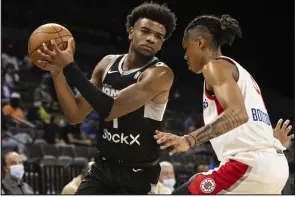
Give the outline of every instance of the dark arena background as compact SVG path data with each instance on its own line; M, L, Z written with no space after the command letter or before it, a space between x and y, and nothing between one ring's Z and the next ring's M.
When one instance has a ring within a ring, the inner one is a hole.
M125 27L126 17L134 7L145 1L138 0L110 0L106 1L90 0L60 0L45 1L35 0L22 1L16 0L2 1L1 54L1 98L2 110L1 135L2 153L8 149L13 149L21 155L25 168L24 181L31 186L35 194L61 194L63 187L80 174L82 169L91 161L96 152L94 136L98 133L92 131L100 127L96 112L91 113L82 124L74 126L68 124L58 103L51 76L48 72L41 70L32 64L27 52L28 39L33 31L41 25L48 23L57 23L64 26L70 30L76 42L75 60L88 78L98 61L107 54L127 53L129 43ZM237 19L241 25L243 37L234 41L232 47L225 46L221 49L224 55L232 57L251 73L260 86L273 128L280 118L291 120L292 129L291 133L295 133L294 94L294 1L273 1L191 0L184 1L178 0L154 1L158 3L165 3L177 15L177 27L172 36L164 45L157 56L172 68L176 76L163 122L163 130L177 134L184 135L196 128L203 126L202 111L202 105L203 81L202 76L193 74L187 69L187 65L183 58L185 52L181 46L184 27L196 16L202 14L213 14L217 15L228 14ZM186 153L169 156L167 151L163 151L161 160L171 162L174 166L176 181L176 187L187 181L194 173L194 166L205 163L210 168L216 167L218 162L210 143L205 143ZM282 194L295 194L295 140L293 139L285 152L290 167L290 177ZM3 115L3 107L9 103L12 98L20 99L20 107L23 119ZM2 162L2 181L4 178L4 171Z

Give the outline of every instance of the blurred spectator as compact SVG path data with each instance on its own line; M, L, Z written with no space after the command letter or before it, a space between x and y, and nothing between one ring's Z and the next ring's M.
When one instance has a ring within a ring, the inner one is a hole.
M49 89L48 85L41 83L41 84L37 86L34 92L34 100L37 101L41 101L46 108L50 107L53 101L53 99L50 93L50 87Z
M17 148L18 151L21 155L24 160L27 159L24 153L25 153L26 144L31 143L32 143L33 139L31 137L28 133L18 133L14 134L10 132L9 131L5 132L2 131L1 146L1 148L13 149Z
M199 163L201 164L196 164L194 167L194 172L195 174L203 172L205 172L209 171L209 165L204 163Z
M82 128L85 133L88 137L88 138L92 140L96 140L97 133L99 128L99 114L94 111L87 116L85 120L82 124Z
M8 151L2 155L2 166L4 167L5 175L4 179L2 182L2 194L15 195L34 194L33 190L28 184L24 183L22 179L25 172L24 173L24 168L21 157L18 153L12 151Z
M194 112L191 112L187 117L184 122L184 130L186 133L190 133L195 130L196 130L196 125L195 116Z
M47 109L46 110L44 106L43 108L43 103L40 101L34 101L32 106L29 108L28 113L28 120L33 123L37 125L39 129L43 129L44 125L45 124L49 124L50 122L50 114Z
M214 163L212 163L208 166L210 170L212 170L216 168L217 166L218 168L218 164Z
M5 105L2 110L3 110L4 117L5 116L16 116L21 119L24 120L26 119L24 112L20 107L21 98L19 93L14 92L13 94L12 92L10 99L9 104Z
M1 130L2 132L7 130L8 126L7 128L7 125L6 119L3 113L3 109L1 112Z
M28 70L32 68L33 66L31 59L29 56L25 55L21 66L23 70L24 69Z
M87 166L82 170L81 174L76 177L75 176L71 182L70 182L63 188L62 193L63 194L70 194L74 195L77 190L81 182L83 181L91 167L94 162L89 162Z
M13 118L10 116L15 116L22 120L26 120L25 115L22 109L19 108L20 102L20 95L17 93L13 93L11 96L9 104L5 105L1 113L2 117L1 118L2 127L1 138L1 147L3 148L7 148L12 149L17 148L18 152L23 154L25 150L25 144L33 142L31 136L27 133L19 133L19 129L23 126L21 126L19 121L17 121Z
M11 88L15 88L19 83L20 82L20 78L18 73L15 69L13 65L14 64L8 63L5 69L2 70L2 76L4 76L3 79L4 77L3 83L7 85Z
M44 139L50 144L62 145L66 144L65 139L64 141L66 130L67 132L67 122L63 114L59 113L52 113L51 116L50 122L46 124L45 123L43 128L45 132L44 135Z
M46 73L42 75L40 83L37 86L34 91L34 101L40 101L42 102L44 107L47 108L51 108L53 103L55 99L52 93L53 85L52 79L50 73L46 72L48 73Z
M83 130L82 131L81 124L75 125L70 125L68 124L66 128L66 132L67 136L66 137L66 141L68 144L72 144L80 146L88 146L92 145L91 141Z
M11 91L11 88L7 85L3 83L5 82L2 82L1 87L1 96L2 102L4 101L6 101L4 102L9 101L12 89Z
M164 161L160 163L161 169L161 170L158 183L156 185L152 186L151 193L154 194L171 194L174 189L174 186L176 183L173 165L169 162L168 161Z
M2 63L1 67L4 71L8 66L8 65L12 66L12 68L13 70L18 71L19 69L19 65L20 61L13 55L15 54L2 53L1 56ZM7 46L11 46L13 45L9 45ZM12 47L7 47L10 48Z

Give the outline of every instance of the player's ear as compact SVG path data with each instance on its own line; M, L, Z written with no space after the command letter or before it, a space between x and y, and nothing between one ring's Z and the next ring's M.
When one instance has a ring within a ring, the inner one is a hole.
M128 36L129 40L132 40L132 38L134 31L133 27L129 27L131 28L127 29L128 33Z
M202 37L200 36L196 39L196 43L200 49L204 48L206 44L206 40Z

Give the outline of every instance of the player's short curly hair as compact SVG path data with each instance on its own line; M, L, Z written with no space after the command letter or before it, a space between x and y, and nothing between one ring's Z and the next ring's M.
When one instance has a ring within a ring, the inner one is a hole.
M150 2L146 2L134 8L131 13L127 16L127 20L126 25L127 31L132 27L133 27L136 22L140 19L142 18L146 18L157 22L161 24L165 27L166 31L165 39L167 39L170 37L176 26L176 19L177 21L175 14L165 5L161 5L156 3Z

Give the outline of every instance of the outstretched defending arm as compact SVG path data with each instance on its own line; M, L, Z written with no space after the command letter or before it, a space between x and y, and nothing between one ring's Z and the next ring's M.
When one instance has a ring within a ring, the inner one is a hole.
M230 69L228 64L224 61L216 60L205 66L203 70L203 74L207 84L211 86L215 93L217 99L222 106L224 111L217 119L201 128L194 131L186 136L178 136L173 134L156 131L156 135L154 137L157 141L158 144L162 144L161 149L164 149L168 147L174 147L170 154L171 155L177 152L186 152L192 147L210 140L223 134L228 132L241 125L248 121L248 115L244 103L243 97L239 88L233 77Z

